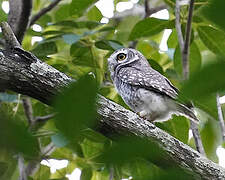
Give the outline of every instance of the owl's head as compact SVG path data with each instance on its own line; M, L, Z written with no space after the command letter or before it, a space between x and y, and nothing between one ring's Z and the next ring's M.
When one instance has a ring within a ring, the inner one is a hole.
M120 68L127 67L134 67L140 69L145 68L143 67L149 66L148 62L144 56L138 51L134 49L130 48L123 48L116 50L108 59L108 67L111 74L111 77L113 81L115 75L118 71Z

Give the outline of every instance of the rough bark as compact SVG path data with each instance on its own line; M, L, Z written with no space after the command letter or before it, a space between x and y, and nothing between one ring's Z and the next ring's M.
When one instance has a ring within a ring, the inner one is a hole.
M188 146L168 134L151 123L140 118L134 113L111 101L101 96L99 96L97 104L98 106L98 113L100 116L100 125L103 126L106 133L112 132L121 134L126 133L130 133L140 137L144 137L153 142L158 144L167 154L169 158L173 160L178 166L185 170L190 171L190 170L199 176L203 179L225 179L225 171L223 168L209 160ZM60 93L60 89L73 81L71 78L36 58L33 60L26 57L30 54L23 54L25 52L0 50L0 87L6 89L14 91L37 99L46 104L50 104L53 97L58 93Z

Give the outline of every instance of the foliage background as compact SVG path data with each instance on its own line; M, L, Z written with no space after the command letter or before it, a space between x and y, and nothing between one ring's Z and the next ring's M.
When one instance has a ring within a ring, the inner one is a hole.
M25 97L9 92L1 92L0 97L1 109L0 126L0 175L1 179L17 179L19 174L16 155L22 153L27 164L34 160L49 159L65 159L69 162L67 167L51 173L49 167L42 165L30 179L66 179L66 174L71 174L76 167L82 170L81 179L90 179L94 180L109 179L113 169L115 179L127 178L131 176L135 179L152 179L169 177L175 171L162 169L146 157L139 157L131 153L126 160L114 164L108 163L104 155L114 147L114 142L95 131L95 114L94 99L97 91L104 96L128 108L117 94L111 82L107 68L107 57L115 50L121 47L126 47L136 43L136 49L142 52L154 68L167 77L181 90L181 94L193 100L197 108L198 115L201 122L199 126L204 147L208 158L217 163L216 149L223 143L217 116L216 93L219 92L221 96L224 95L225 85L224 79L225 35L224 13L225 4L224 0L196 0L193 19L190 52L190 82L183 83L181 57L175 27L175 0L166 0L148 1L156 7L165 3L169 13L169 20L164 20L153 18L143 18L145 15L131 15L120 18L112 17L106 25L99 22L103 17L99 9L95 6L96 0L63 0L54 9L43 16L35 23L41 26L41 32L34 31L32 27L27 30L22 45L24 49L33 53L39 58L59 70L79 81L65 92L65 96L59 98L54 109L32 98L33 116L44 116L58 111L60 114L44 123L39 123L32 127L28 124L21 101ZM195 148L193 139L189 137L189 122L186 118L174 116L169 122L155 124L183 142ZM168 52L159 52L159 46L165 29L173 30L168 39ZM34 0L32 14L36 13L52 1ZM183 5L181 11L181 23L183 31L187 21L188 5ZM51 144L55 145L50 154L43 152L43 148ZM0 13L0 21L7 21L7 15L1 8ZM31 44L34 36L42 37L42 41ZM112 157L120 161L122 151L115 151L117 155ZM128 146L122 146L129 151L134 145L124 143ZM114 0L114 7L118 3L127 0ZM138 4L144 7L144 1L140 0ZM5 1L0 0L0 5Z

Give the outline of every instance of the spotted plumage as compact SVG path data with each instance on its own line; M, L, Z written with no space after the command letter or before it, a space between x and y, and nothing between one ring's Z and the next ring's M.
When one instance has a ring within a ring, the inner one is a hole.
M173 114L183 115L187 117L196 122L197 119L192 110L188 108L185 104L182 104L176 101L176 98L178 94L178 89L172 85L172 83L165 77L151 67L145 57L141 53L134 49L128 48L123 48L114 52L108 59L108 66L111 76L111 78L118 92L121 96L125 102L133 111L137 112L140 116L145 118L151 121L163 121L168 120L171 116Z

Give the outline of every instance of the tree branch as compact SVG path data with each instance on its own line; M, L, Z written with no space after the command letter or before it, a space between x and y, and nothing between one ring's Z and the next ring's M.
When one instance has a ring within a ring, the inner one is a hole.
M33 111L32 106L30 99L26 97L27 98L23 98L22 100L25 113L26 116L28 121L30 127L33 123L34 121L33 115Z
M48 12L52 10L61 0L56 0L51 3L46 7L41 10L36 14L33 16L32 17L30 21L29 26L33 25L40 17L44 15Z
M188 17L187 21L186 30L185 41L183 46L183 50L182 54L183 58L182 57L183 61L183 75L185 79L188 79L189 77L189 51L191 35L192 19L193 12L194 6L194 0L190 0L189 9Z
M53 118L55 115L56 114L48 114L50 115L43 116L39 116L35 117L35 122L40 123L40 122L44 122L48 121L48 120Z
M19 180L27 180L27 175L25 171L25 165L23 156L20 154L18 156L18 160L19 174Z
M144 3L145 7L144 5L145 9L145 18L149 17L151 12L149 5L149 1L147 0L145 0Z
M9 12L8 18L8 22L18 40L21 43L29 22L29 18L31 13L32 7L32 0L9 0L10 11Z
M181 29L180 18L180 1L178 0L176 0L175 11L175 16L176 16L175 20L175 24L178 37L179 46L180 46L181 53L183 52L184 42L184 41Z
M111 132L116 132L119 134L125 134L130 133L140 137L145 137L150 141L155 142L166 151L168 155L176 164L184 169L193 171L204 179L225 179L225 170L201 155L197 152L147 121L143 120L134 113L113 102L112 102L101 96L99 96L97 104L98 106L98 113L101 118L100 124L103 126L105 131ZM6 89L27 95L39 100L47 104L51 104L53 97L60 92L61 87L66 86L73 81L71 78L39 60L32 62L28 61L22 54L0 50L0 86L2 86Z
M186 28L186 30L185 43L184 40L181 28L180 19L180 0L176 0L175 11L176 20L175 21L176 29L178 37L178 40L180 48L182 59L183 72L183 76L184 80L187 80L189 77L189 51L191 32L191 25L193 10L194 4L194 0L191 0L190 2L188 18L188 22ZM205 152L203 146L198 128L198 126L194 123L191 120L190 123L190 127L192 131L195 142L196 148L201 154L205 155Z

